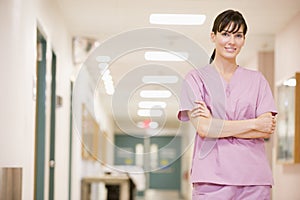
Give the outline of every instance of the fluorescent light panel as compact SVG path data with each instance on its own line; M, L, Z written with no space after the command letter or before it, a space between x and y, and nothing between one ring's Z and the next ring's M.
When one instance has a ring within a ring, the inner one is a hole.
M144 84L145 83L177 83L178 81L178 77L176 76L143 76L142 80Z
M139 108L149 108L147 109L152 108L166 108L166 102L158 101L142 101L140 102L139 103Z
M111 58L108 56L98 56L96 57L96 61L97 61L101 63L106 63L110 62Z
M146 117L158 117L162 116L163 113L162 110L145 109L144 109L139 109L137 113L139 116Z
M188 54L187 52L174 52L156 51L147 51L149 52L145 52L144 56L145 60L152 61L185 61L187 60L189 55Z
M152 24L171 25L202 25L205 21L206 17L205 15L195 14L151 14L149 18L150 23Z
M143 90L140 92L140 96L144 98L167 98L171 97L172 93L168 90Z

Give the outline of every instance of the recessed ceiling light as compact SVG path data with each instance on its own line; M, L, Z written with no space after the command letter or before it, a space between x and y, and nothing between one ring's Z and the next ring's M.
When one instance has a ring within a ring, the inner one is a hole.
M187 52L175 52L157 51L148 51L147 53L146 51L144 55L145 59L145 60L152 61L185 61L187 60L189 55L188 54Z
M168 90L143 90L140 92L140 96L144 98L167 98L171 97L172 93Z
M176 76L143 76L142 81L145 83L177 83L178 81L178 77Z
M149 18L150 23L153 24L172 25L202 25L204 22L206 18L206 16L205 15L195 14L151 14Z
M158 117L162 116L163 113L162 110L145 109L144 109L139 109L137 113L139 116L146 117Z
M139 102L139 108L166 108L166 102L158 101L143 101Z

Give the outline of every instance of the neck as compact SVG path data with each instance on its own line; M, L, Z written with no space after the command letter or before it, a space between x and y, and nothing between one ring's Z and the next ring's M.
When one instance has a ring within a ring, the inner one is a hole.
M219 72L223 74L228 74L229 72L229 74L233 73L236 70L237 66L235 57L234 59L227 59L221 58L221 57L216 55L216 57L212 63L213 67L214 65L215 67Z

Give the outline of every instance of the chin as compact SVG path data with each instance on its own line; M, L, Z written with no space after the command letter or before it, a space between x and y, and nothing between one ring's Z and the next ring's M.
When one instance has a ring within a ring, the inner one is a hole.
M235 53L233 54L226 53L223 57L227 59L235 59L236 58L238 54Z

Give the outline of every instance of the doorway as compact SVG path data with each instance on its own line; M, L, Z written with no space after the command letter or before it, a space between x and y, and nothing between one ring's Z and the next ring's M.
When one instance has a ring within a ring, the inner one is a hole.
M114 157L114 165L132 165L145 167L148 169L157 169L146 173L146 182L148 182L146 189L154 190L158 190L173 191L177 194L180 194L181 186L181 159L180 155L181 149L181 137L167 136L159 136L147 138L134 137L129 135L121 134L115 134L115 144L118 148L115 148ZM150 160L143 160L139 161L138 157L133 156L138 153L139 146L144 149L140 152L157 152L155 153L151 153ZM150 164L152 166L145 166Z
M36 82L37 80L36 89L36 113L35 126L36 124L35 131L35 161L34 194L34 199L44 199L44 195L45 167L45 135L46 129L45 131L46 123L46 87L46 49L47 45L44 37L38 29L37 34L36 49L37 53L36 68Z
M56 55L53 51L52 53L52 57L51 72L52 77L51 84L51 96L50 125L50 137L49 166L49 200L53 200L54 198L54 193L55 173L55 128L56 122L55 124L56 114Z
M42 199L46 198L50 200L54 200L54 185L55 152L55 133L56 90L56 54L52 51L51 69L51 73L52 81L51 79L50 110L50 129L48 133L50 134L48 139L46 127L47 127L47 100L46 96L47 84L46 76L47 72L47 61L46 59L47 43L45 38L41 31L37 30L36 50L37 54L36 65L36 117L35 122L36 126L35 133L35 164L34 191L34 195L35 199ZM49 142L49 149L46 149L47 145L47 139ZM49 179L46 178L46 175L49 175ZM46 157L46 152L50 156ZM47 188L45 191L45 186Z

